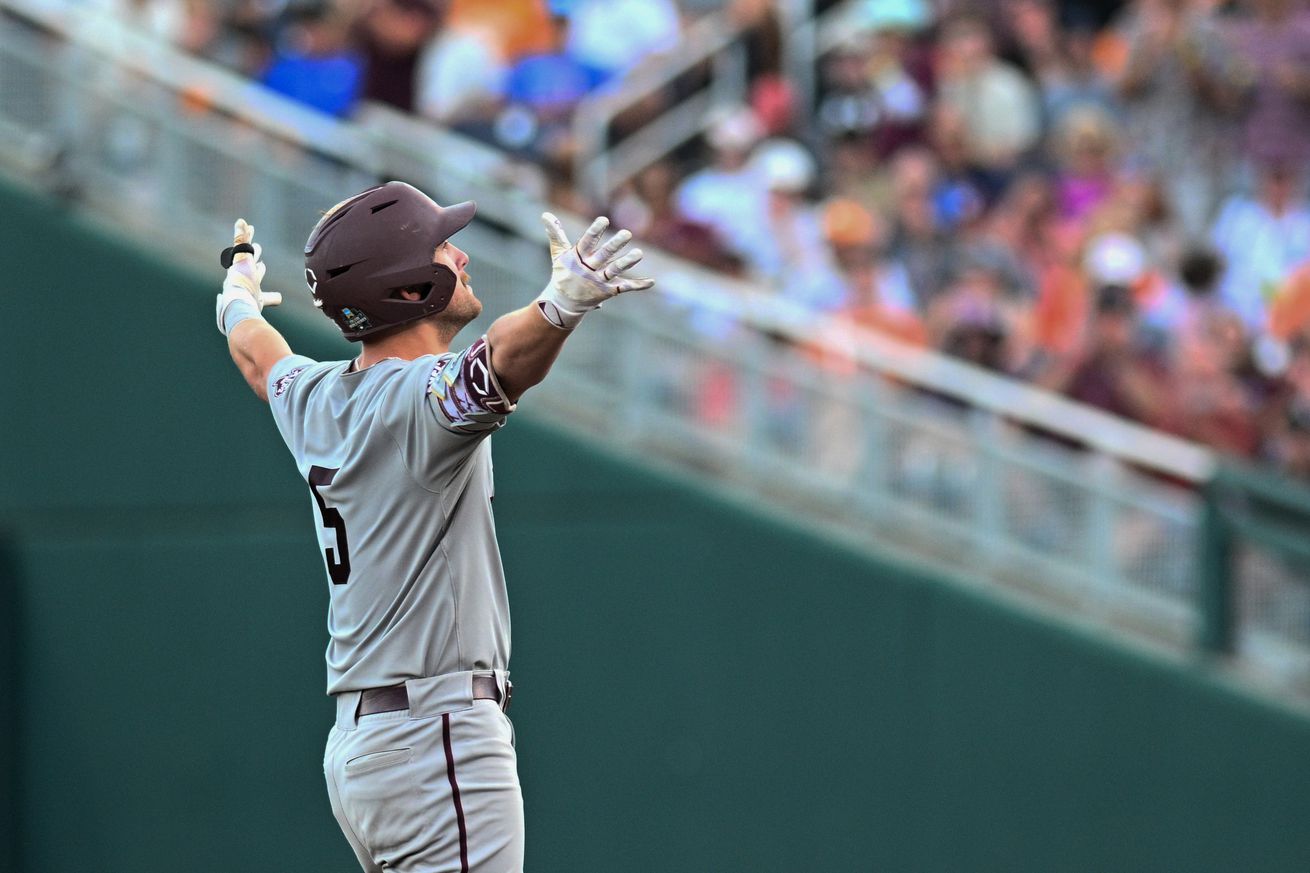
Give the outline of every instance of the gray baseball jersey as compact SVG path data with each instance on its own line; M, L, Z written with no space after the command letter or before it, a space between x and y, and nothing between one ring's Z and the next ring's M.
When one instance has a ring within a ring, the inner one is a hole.
M489 436L514 408L497 384L484 336L462 352L409 360L389 359L355 372L348 361L318 362L294 354L277 363L269 375L268 397L276 423L310 489L329 582L327 689L330 694L399 684L407 680L473 670L507 670L510 651L510 624L505 582L492 516L493 479Z

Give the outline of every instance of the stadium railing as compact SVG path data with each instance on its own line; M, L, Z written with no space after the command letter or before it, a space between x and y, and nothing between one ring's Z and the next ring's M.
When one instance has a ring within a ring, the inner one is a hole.
M715 118L715 110L748 102L748 33L724 14L711 14L692 22L677 49L634 71L619 84L584 98L577 107L572 128L575 147L574 178L581 189L598 202L608 201L617 189L648 167L706 131ZM776 5L780 35L781 64L791 88L796 113L807 114L816 93L816 59L834 47L846 31L852 3L841 3L816 15L814 0L787 0ZM650 97L665 93L667 104L652 111ZM615 130L621 117L625 119L621 136Z
M1283 673L1303 668L1304 653L1286 645L1289 640L1302 648L1310 646L1310 492L1268 472L1233 463L1223 463L1204 486L1205 503L1200 534L1203 557L1201 568L1202 621L1200 642L1205 651L1218 655L1251 652L1260 663L1282 662ZM1275 633L1253 634L1255 628L1271 630ZM1270 648L1271 639L1285 644Z
M760 289L659 252L647 254L660 291L605 308L574 339L525 410L624 450L715 478L745 499L868 547L900 553L1074 616L1185 652L1213 642L1215 587L1198 584L1214 543L1202 536L1206 505L1199 488L1213 479L1216 461L1206 449L942 356L816 316ZM473 280L488 318L529 300L547 273L539 222L544 184L539 171L482 145L376 106L351 123L328 119L201 61L180 54L98 13L60 0L0 0L0 162L31 183L82 204L125 234L208 269L239 214L255 222L270 266L268 284L288 295L287 315L331 328L312 308L300 282L301 243L323 208L381 178L405 177L445 200L477 199L480 219L459 238L472 257ZM1230 660L1285 687L1304 685L1310 673L1310 639L1282 621L1278 598L1298 604L1310 587L1284 564L1264 565L1257 580L1239 566L1226 580L1231 590L1268 585L1269 572L1280 580L1273 608L1246 613L1224 600L1220 618L1240 626ZM581 219L560 213L576 229Z
M747 51L744 34L721 14L711 14L690 24L678 48L635 70L616 87L603 89L581 100L575 112L572 128L575 149L574 178L582 191L602 203L623 183L682 144L702 133L712 121L714 108L743 102L747 87ZM677 98L626 132L621 140L613 141L616 120L656 95L682 89Z

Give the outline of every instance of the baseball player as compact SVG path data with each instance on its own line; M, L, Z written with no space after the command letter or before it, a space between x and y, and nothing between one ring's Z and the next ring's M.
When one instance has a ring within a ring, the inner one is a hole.
M654 281L625 275L643 256L624 229L602 242L609 221L601 217L572 245L555 215L543 214L552 262L550 283L531 305L496 319L486 334L461 351L448 350L457 333L482 311L465 272L469 258L450 239L474 217L474 202L442 207L408 184L392 181L338 203L321 218L305 245L305 275L315 303L360 350L354 360L319 362L295 354L260 312L280 299L259 289L264 270L250 224L237 220L233 247L223 252L227 276L217 302L217 322L238 368L256 394L266 401L309 489L329 584L327 690L336 700L336 721L327 739L324 768L332 810L365 871L519 873L523 862L523 814L509 706L510 625L505 582L492 517L491 433L504 424L522 394L545 377L567 338L586 313L620 293L650 288Z

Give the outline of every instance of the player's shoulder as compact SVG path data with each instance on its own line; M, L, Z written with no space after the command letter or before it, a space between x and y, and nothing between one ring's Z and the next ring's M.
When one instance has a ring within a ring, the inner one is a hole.
M295 389L302 389L306 384L318 381L329 374L344 369L347 362L339 361L316 361L305 356L292 354L282 358L271 367L268 374L268 395L270 400L285 398Z

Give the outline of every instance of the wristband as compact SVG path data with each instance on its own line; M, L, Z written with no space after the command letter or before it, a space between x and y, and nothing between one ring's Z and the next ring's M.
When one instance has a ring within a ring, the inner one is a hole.
M578 304L568 300L556 290L553 285L548 285L534 301L536 307L546 321L556 328L567 330L571 330L575 328L589 309L578 310L571 308Z
M264 320L259 310L252 302L241 299L230 300L224 309L222 317L223 321L223 331L225 335L229 335L236 325L245 320L256 318Z

